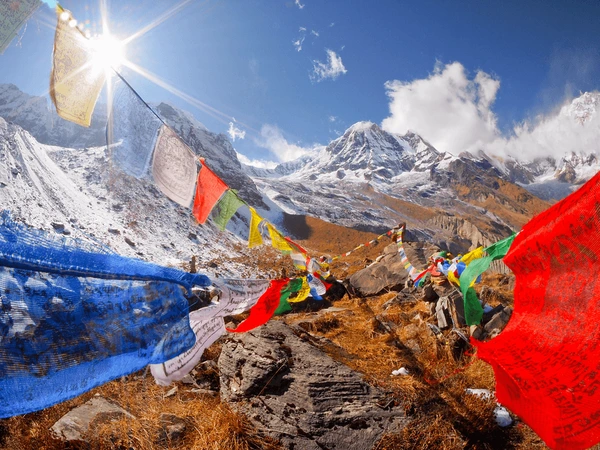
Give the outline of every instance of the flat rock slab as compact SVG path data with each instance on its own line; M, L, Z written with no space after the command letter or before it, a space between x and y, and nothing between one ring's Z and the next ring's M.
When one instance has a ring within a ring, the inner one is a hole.
M112 403L102 397L95 397L84 404L71 410L54 424L51 429L58 438L67 441L86 441L91 431L100 424L119 419L123 417L135 418L134 416L119 406Z
M297 450L350 449L363 450L372 449L385 432L397 432L408 422L402 408L393 406L388 396L382 391L364 382L361 375L347 366L336 361L323 352L299 337L294 329L279 321L272 321L254 331L236 336L224 344L219 361L222 400L229 402L239 411L245 413L259 430L279 440L287 448Z

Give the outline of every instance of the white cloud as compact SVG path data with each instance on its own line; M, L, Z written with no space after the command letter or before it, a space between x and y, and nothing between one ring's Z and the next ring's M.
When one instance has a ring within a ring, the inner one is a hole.
M317 147L304 147L290 143L286 140L278 126L267 124L262 126L260 136L261 138L255 139L255 144L270 151L278 161L283 162L290 161L312 152Z
M315 31L316 30L311 30L311 34L315 36L315 37L319 37L319 32Z
M464 151L474 152L481 150L500 156L509 155L521 160L531 160L537 157L553 156L559 158L570 152L599 152L600 146L600 93L586 94L573 102L568 96L560 108L555 108L534 118L515 125L509 136L503 135L497 127L497 118L492 108L500 87L500 81L483 71L478 71L474 77L470 78L462 64L455 62L444 66L439 63L429 77L408 82L388 81L385 85L390 101L390 116L383 120L382 127L387 131L403 134L410 130L415 131L439 150L457 154Z
M390 116L383 120L382 127L387 131L403 134L410 130L415 131L437 148L455 154L465 151L474 151L493 141L499 136L496 117L491 108L495 100L501 81L480 70L473 79L469 78L462 64L455 62L444 66L437 64L432 74L427 78L404 82L396 80L386 82L385 86L390 100Z
M330 49L326 49L328 59L327 63L315 60L313 62L313 71L309 76L313 82L319 82L329 78L333 80L337 79L340 75L348 73L340 56Z
M302 37L297 40L292 42L296 50L299 52L302 50L302 46L305 39L306 38Z
M299 9L303 9L305 5L300 3L300 0L295 0L295 5L298 6Z
M299 30L299 32L306 32L307 30L307 28L305 27L300 27Z
M276 167L279 163L272 161L259 160L255 159L250 159L246 156L238 152L237 151L237 156L239 161L243 164L256 167L268 169L272 169Z
M485 150L501 156L509 155L519 159L530 159L551 156L555 158L559 158L570 152L598 153L600 149L600 93L596 93L596 106L591 108L583 119L578 113L585 113L586 100L593 104L595 96L588 94L575 100L576 108L573 107L572 101L568 99L559 110L552 113L540 116L533 120L529 120L515 126L512 136L500 138L489 144ZM594 112L595 107L599 110Z
M329 27L334 27L335 25L335 23L333 22L331 23L330 23Z
M329 122L336 122L337 118L336 116L329 116L328 118Z
M229 128L227 131L232 141L235 142L237 138L238 139L241 140L245 139L246 133L246 131L239 128L235 126L233 122L229 122Z

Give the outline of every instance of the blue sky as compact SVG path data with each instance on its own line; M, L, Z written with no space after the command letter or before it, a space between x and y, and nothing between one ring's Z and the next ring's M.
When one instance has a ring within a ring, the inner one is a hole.
M173 10L175 14L127 46L127 58L188 96L187 101L124 67L123 74L148 102L167 101L191 112L212 131L226 133L238 128L245 136L235 135L234 147L251 159L278 161L289 159L320 144L326 144L353 123L367 119L400 134L412 128L444 150L455 151L511 133L515 124L551 113L566 100L582 91L600 90L600 41L597 30L600 7L599 1L513 1L283 0L156 0L107 1L108 21L112 34L124 38ZM31 95L47 93L55 19L52 11L44 6L33 16L20 40L16 39L0 58L0 82L12 82ZM61 3L94 34L101 32L100 0L65 0ZM211 113L197 105L209 105Z

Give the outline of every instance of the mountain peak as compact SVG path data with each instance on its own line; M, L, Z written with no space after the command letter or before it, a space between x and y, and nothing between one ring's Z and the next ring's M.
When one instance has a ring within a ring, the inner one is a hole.
M368 130L377 131L382 131L377 124L374 123L369 121L361 121L356 123L349 127L345 134L347 133L354 132L363 132Z
M575 99L568 105L564 107L562 112L568 116L573 118L582 125L592 119L600 107L600 92L596 91L591 92L585 92Z

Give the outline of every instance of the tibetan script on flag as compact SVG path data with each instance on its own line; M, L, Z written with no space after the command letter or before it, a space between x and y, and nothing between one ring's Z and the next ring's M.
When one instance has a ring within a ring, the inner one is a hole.
M600 173L577 191L531 220L516 237L503 262L515 272L514 311L508 324L501 334L489 342L477 344L479 357L492 365L496 376L498 401L518 415L551 447L557 449L584 449L600 442L600 287L597 274L600 261Z

